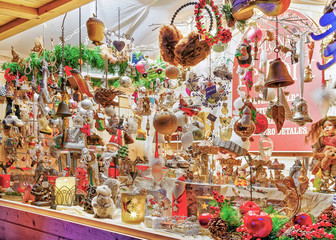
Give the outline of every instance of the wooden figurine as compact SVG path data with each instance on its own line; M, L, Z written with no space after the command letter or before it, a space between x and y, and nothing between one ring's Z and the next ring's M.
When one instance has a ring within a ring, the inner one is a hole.
M303 173L302 178L300 178L298 186L296 186L293 178L288 176L284 178L283 182L280 184L276 184L277 187L279 191L283 192L285 196L283 201L282 202L284 206L282 210L279 211L281 212L285 212L287 216L291 216L290 219L294 216L299 212L301 211L301 202L303 195L307 189L309 185L309 182L305 175L305 171L301 172Z

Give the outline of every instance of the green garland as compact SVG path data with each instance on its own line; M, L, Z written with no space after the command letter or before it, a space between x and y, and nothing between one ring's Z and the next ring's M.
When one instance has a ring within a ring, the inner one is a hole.
M49 62L54 62L56 57L55 65L58 70L61 63L62 57L62 46L56 45L52 51L46 50L40 57L36 52L32 52L28 58L23 61L20 65L14 62L5 62L2 66L2 70L10 69L10 73L15 75L19 71L20 75L24 75L24 69L26 65L30 62L30 66L32 70L27 76L30 81L34 73L34 69L42 69L43 57ZM100 48L98 47L91 49L85 46L82 46L82 59L84 64L88 64L93 69L105 71L105 60L102 58ZM79 47L77 46L66 45L64 48L64 55L63 66L70 66L71 68L78 69L80 68L79 61L80 57ZM112 64L108 63L108 73L113 74L118 73L120 77L126 70L128 65L127 61ZM37 70L37 79L41 78L41 72ZM139 76L133 77L134 81L139 81ZM49 71L55 71L54 67L49 67ZM28 68L26 72L29 72L29 68Z

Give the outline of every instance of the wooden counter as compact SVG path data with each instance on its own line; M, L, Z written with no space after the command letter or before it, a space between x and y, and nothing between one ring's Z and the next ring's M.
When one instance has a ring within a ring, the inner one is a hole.
M104 222L104 219L92 219L80 216L71 215L66 213L11 201L0 199L0 239L13 240L34 240L45 239L50 240L59 239L90 240L90 239L101 240L105 239L114 240L122 240L145 239L161 240L184 239L180 235L156 231L152 230L148 231L137 226L127 225L122 223L114 224Z

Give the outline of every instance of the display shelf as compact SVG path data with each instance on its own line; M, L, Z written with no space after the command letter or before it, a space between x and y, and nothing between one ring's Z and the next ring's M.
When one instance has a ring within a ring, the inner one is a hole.
M25 239L58 239L62 238L69 239L115 239L122 240L145 239L162 240L185 239L183 236L176 234L165 232L156 231L152 229L148 230L142 229L136 225L132 225L121 223L109 223L102 219L87 218L49 209L43 208L17 202L0 199L0 227L0 236L5 236L5 239L9 240L14 239L19 239L18 236L25 235Z

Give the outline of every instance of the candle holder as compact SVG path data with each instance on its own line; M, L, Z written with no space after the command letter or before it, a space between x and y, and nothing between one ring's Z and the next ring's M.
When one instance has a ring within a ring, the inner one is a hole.
M55 184L55 204L57 205L61 205L70 206L74 205L75 200L76 186L76 178L74 177L60 177L56 179Z
M144 221L145 217L146 203L146 196L145 194L133 193L122 193L121 195L122 207L121 206L122 212L122 221L126 223L137 224L138 224Z

